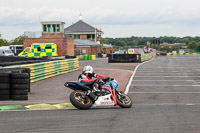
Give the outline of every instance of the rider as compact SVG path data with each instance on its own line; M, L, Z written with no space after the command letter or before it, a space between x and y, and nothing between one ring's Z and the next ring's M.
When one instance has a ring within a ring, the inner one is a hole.
M89 81L87 82L93 81L93 78L100 78L105 79L106 77L102 75L94 73L94 71L92 67L92 66L87 65L83 68L82 72L83 73L79 75L78 79L79 83L81 81L87 81L85 82Z
M92 66L87 65L83 68L82 72L83 73L79 75L78 80L78 81L86 84L92 82L93 82L97 79L95 78L100 78L105 79L106 77L100 74L98 74L94 73L94 71L92 67ZM94 83L93 88L96 90L98 90L98 84Z

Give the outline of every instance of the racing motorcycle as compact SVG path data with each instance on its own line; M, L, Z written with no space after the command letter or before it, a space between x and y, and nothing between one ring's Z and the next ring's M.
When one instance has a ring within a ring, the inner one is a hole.
M117 90L118 84L116 80L108 78L104 79L100 79L99 78L95 79L92 79L92 81L86 83L82 83L77 81L73 81L67 82L66 81L65 86L73 90L74 90L70 95L70 100L73 105L74 106L79 109L89 109L92 107L114 106L118 106L117 105L123 108L130 108L132 105L132 101L129 96L120 91Z

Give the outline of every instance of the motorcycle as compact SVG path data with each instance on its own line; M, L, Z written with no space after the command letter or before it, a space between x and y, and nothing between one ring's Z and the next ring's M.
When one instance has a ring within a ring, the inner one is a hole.
M108 78L104 79L100 79L99 78L95 79L92 79L92 81L86 83L82 83L77 81L73 81L67 82L66 81L65 86L73 90L74 90L70 95L70 100L73 106L74 106L79 109L90 109L91 107L116 106L118 105L119 106L123 108L130 108L132 105L132 101L130 97L122 92L117 90L118 84L116 80Z

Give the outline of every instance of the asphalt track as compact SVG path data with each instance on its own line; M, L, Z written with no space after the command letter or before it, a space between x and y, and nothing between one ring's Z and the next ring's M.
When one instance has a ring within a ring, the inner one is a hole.
M123 133L189 133L199 133L200 131L200 89L200 57L157 57L153 60L144 64L139 67L132 82L128 93L133 101L133 107L129 109L123 109L118 107L106 109L76 110L77 109L65 110L52 110L30 111L22 111L0 112L0 133L74 133Z

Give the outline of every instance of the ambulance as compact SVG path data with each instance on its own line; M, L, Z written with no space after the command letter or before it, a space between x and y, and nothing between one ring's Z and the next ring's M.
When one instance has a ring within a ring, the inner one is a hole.
M57 45L54 43L34 43L30 46L32 47L28 47L23 50L19 55L18 53L18 56L31 57L36 57L51 56L58 56L57 51Z

